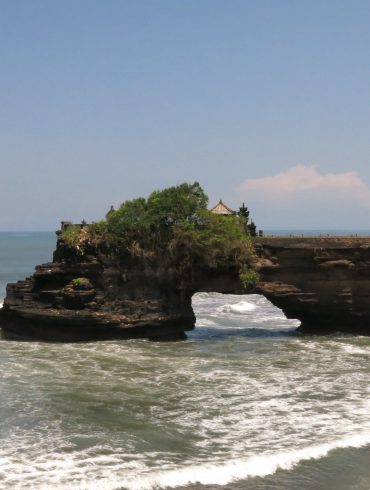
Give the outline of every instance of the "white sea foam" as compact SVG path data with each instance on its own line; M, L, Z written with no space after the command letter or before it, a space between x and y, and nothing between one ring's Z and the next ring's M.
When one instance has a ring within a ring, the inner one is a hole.
M192 484L213 485L211 484L225 485L234 481L255 477L261 477L273 474L279 469L289 470L304 460L317 459L327 456L329 452L336 449L353 447L358 448L370 444L370 432L357 434L319 445L313 445L305 448L289 451L285 451L257 456L253 456L244 460L238 459L223 464L213 465L209 464L192 466L180 469L160 472L155 473L151 476L133 481L123 481L115 486L101 486L105 489L117 489L123 487L132 490L147 490L161 488L172 488Z
M49 460L29 468L24 474L21 481L14 477L14 470L20 470L14 462L7 465L5 475L9 472L13 472L12 481L16 488L35 488L35 482L39 490L61 489L70 490L117 490L123 488L127 490L155 490L180 487L193 484L212 485L225 485L240 480L256 477L262 477L273 474L279 470L290 470L303 461L320 459L327 456L331 450L349 448L359 448L370 444L370 432L355 434L329 442L318 445L313 445L298 449L261 454L245 458L237 458L221 463L199 463L178 468L173 468L148 473L148 469L139 460L131 466L131 474L136 473L135 477L126 478L124 474L127 470L122 468L118 461L111 457L103 458L105 465L104 475L95 473L98 464L103 462L101 458L91 457L86 459L76 460L66 455L62 460L59 456L54 460L52 454L48 455ZM44 482L45 471L47 471L49 482ZM0 488L9 488L8 486L2 487L0 483ZM5 485L8 479L5 477Z
M369 355L370 353L370 346L364 347L366 348L361 348L361 347L349 344L339 344L340 349L345 352L351 355Z
M3 306L3 300L0 300L0 310Z
M238 480L273 474L279 469L289 470L305 460L322 458L335 448L358 447L370 444L370 400L368 356L351 355L370 349L366 340L290 336L265 339L245 333L248 329L263 332L269 329L279 332L292 326L292 320L284 319L283 314L260 295L243 296L202 293L193 297L199 326L199 338L208 342L185 342L174 345L141 341L55 345L40 343L0 343L2 366L1 389L8 406L18 409L5 412L2 421L16 430L3 438L0 453L0 489L45 490L151 490L208 484L214 487ZM241 304L256 306L245 313L223 312L222 308ZM43 409L40 403L40 386L45 401L51 400L57 410ZM24 415L25 404L32 428L20 424L29 421ZM235 337L226 329L241 330ZM197 341L197 330L189 335ZM332 457L322 465L332 465Z
M243 314L247 312L252 311L256 309L256 305L246 301L240 301L240 302L233 304L227 304L225 305L220 309L224 312L230 312L238 314Z
M267 299L260 295L229 295L218 293L198 293L193 296L192 300L193 308L200 326L204 326L204 319L208 319L214 321L216 327L221 321L222 326L235 327L241 327L251 326L275 329L276 328L280 330L282 327L293 328L299 326L300 322L295 320L287 320L283 312L279 309L271 304ZM248 319L248 325L244 322ZM228 322L223 321L226 317Z
M199 321L197 318L197 328L198 326L207 327L213 327L217 326L216 322L214 320L207 318L201 318Z

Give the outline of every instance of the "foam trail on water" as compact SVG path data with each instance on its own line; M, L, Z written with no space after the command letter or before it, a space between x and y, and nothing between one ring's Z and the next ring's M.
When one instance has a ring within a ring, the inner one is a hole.
M344 344L340 346L340 349L346 353L351 355L355 354L360 355L369 355L370 353L370 346L360 347L348 344L349 345Z
M257 456L253 456L247 459L237 459L224 464L212 465L202 465L190 466L182 469L157 472L151 476L133 481L123 481L113 486L102 486L101 488L113 490L123 487L132 490L150 490L164 488L171 488L193 484L213 485L211 484L223 485L250 477L261 477L273 474L279 469L289 470L302 461L312 459L319 459L326 456L331 450L350 447L357 448L370 444L370 432L366 432L319 445L315 445L291 451L285 451Z
M240 314L251 311L256 309L256 305L246 301L241 301L235 304L228 304L222 307L222 311L226 312L230 312Z

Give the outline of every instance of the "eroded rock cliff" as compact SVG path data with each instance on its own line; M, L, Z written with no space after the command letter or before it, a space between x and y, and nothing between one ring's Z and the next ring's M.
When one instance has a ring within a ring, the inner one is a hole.
M195 318L191 304L191 297L197 291L218 291L226 293L241 291L238 265L229 260L224 267L189 267L180 260L171 267L165 257L140 251L118 255L100 244L85 244L84 253L79 253L78 249L72 250L59 238L52 262L37 266L34 274L25 280L7 286L7 294L0 315L0 326L3 332L55 341L71 341L140 338L171 339L184 337L184 332L194 328Z
M247 292L241 282L239 265L229 258L224 264L216 267L194 264L190 267L180 259L171 266L164 256L131 252L119 257L103 246L90 245L80 254L78 249L71 251L59 237L52 262L38 266L32 276L15 284L8 284L4 308L0 312L0 325L3 332L57 341L141 338L168 339L183 338L185 332L194 328L195 318L191 304L192 294L201 291L242 294ZM310 333L324 333L339 331L370 335L370 238L261 238L254 241L260 278L259 285L247 291L262 294L282 310L288 318L295 318L301 321L300 331Z
M256 240L255 247L258 255L261 280L257 290L282 310L288 318L295 318L301 321L300 332L323 333L338 331L370 335L370 238L354 238L315 237L317 238L265 238Z

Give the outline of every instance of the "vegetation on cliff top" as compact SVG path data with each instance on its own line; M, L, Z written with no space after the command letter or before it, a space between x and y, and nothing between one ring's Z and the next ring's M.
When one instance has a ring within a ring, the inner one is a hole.
M218 268L237 266L243 278L252 277L253 281L257 280L255 275L248 275L247 272L252 268L254 260L254 251L249 234L246 230L246 218L240 215L230 216L217 215L207 210L208 198L198 182L191 184L184 183L180 185L153 192L148 198L138 198L124 202L117 210L112 210L106 215L106 219L88 226L88 239L97 242L102 241L118 253L128 251L134 256L155 254L178 269L185 270L191 268L204 266ZM69 242L71 246L76 247L76 233L67 229L62 235L62 239Z

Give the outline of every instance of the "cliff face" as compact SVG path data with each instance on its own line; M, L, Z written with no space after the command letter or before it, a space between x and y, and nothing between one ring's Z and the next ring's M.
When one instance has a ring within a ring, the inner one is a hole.
M0 326L5 333L10 332L18 335L35 337L43 340L64 341L140 338L183 338L184 332L194 328L195 318L191 304L191 297L197 291L218 291L227 293L240 290L238 268L229 263L221 270L195 268L191 270L178 263L175 268L165 267L161 258L155 256L129 255L118 260L107 251L92 248L82 255L70 252L59 239L52 262L37 266L33 276L14 284L8 284L6 297L0 315Z
M0 325L3 331L45 340L70 341L122 338L183 338L184 332L194 328L195 318L191 304L191 296L198 291L210 291L239 294L245 293L239 279L238 267L232 263L224 264L223 268L187 267L180 261L175 267L164 266L165 261L157 256L129 255L118 260L107 251L92 249L82 255L70 252L59 239L52 263L40 265L29 279L8 285L4 308L0 312ZM325 333L338 330L370 335L370 239L301 239L264 238L255 240L255 247L258 257L257 265L261 279L258 287L249 291L262 294L274 304L283 310L287 317L300 319L302 332Z
M295 318L301 321L300 330L304 332L321 333L340 331L370 335L370 238L264 238L256 241L255 246L260 258L259 262L261 281L257 290L282 310L288 318Z

